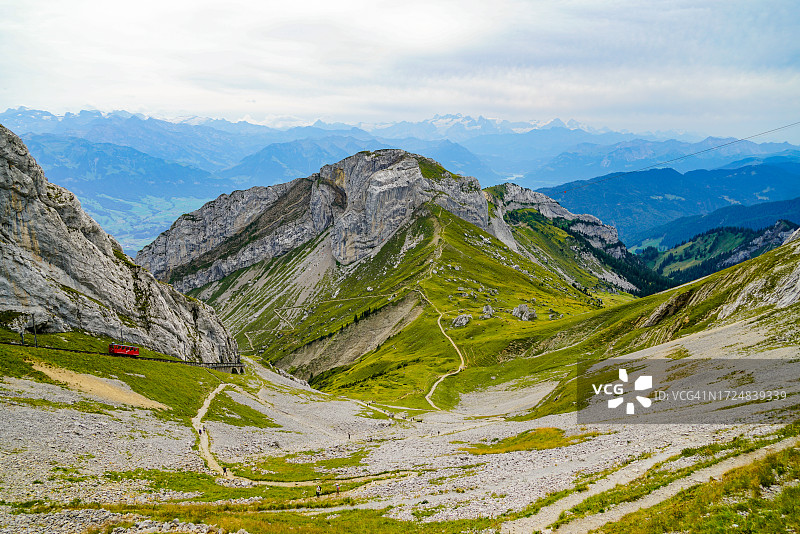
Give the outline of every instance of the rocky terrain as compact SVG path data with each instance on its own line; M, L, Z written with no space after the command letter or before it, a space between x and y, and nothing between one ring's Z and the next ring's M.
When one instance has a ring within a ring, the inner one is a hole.
M327 165L310 177L266 188L258 187L222 196L199 209L178 219L171 228L137 254L136 261L151 270L159 279L173 283L184 292L218 280L240 269L284 254L297 248L330 228L331 251L336 261L347 266L373 252L402 226L410 221L416 209L425 203L431 201L481 228L487 228L487 204L476 179L450 174L431 160L402 151L386 149L373 152L362 152L331 165Z
M555 200L540 192L530 190L513 183L507 183L492 189L502 193L497 197L499 212L497 218L502 220L503 216L506 212L521 209L533 209L548 219L563 219L570 222L569 228L582 235L595 247L606 252L615 257L622 257L625 252L625 246L619 239L616 228L602 223L597 217L587 214L576 215L562 206Z
M749 242L739 246L732 252L731 256L727 258L718 265L719 270L720 269L732 266L752 258L764 252L775 248L787 242L793 235L796 229L794 224L788 224L780 220L770 228L765 229L765 231Z
M313 478L294 483L250 481L244 473L266 459L301 454L295 460L299 465L359 455L364 458L326 471L344 483L357 479L367 482L345 493L355 501L317 510L334 519L342 510L383 510L388 517L415 522L498 517L520 511L551 493L563 491L566 497L530 517L512 515L498 530L505 532L526 532L552 524L563 510L595 494L636 479L661 462L672 458L669 470L689 468L709 459L701 455L673 457L685 449L729 442L737 436L753 439L769 436L780 426L715 424L697 425L577 425L573 413L517 422L511 416L535 405L555 384L524 386L514 383L500 384L474 393L452 412L410 410L329 397L250 361L248 374L214 391L269 416L277 426L271 428L241 427L209 420L201 408L196 422L212 440L209 449L196 448L197 433L179 422L165 420L152 411L133 408L112 399L93 397L56 385L6 377L0 384L0 495L5 503L36 502L53 503L57 509L13 514L10 505L0 506L0 533L84 532L91 526L119 534L146 532L222 532L215 524L184 519L152 520L146 513L166 503L180 503L187 511L202 501L202 491L176 491L156 485L148 472L212 474L218 488L254 488L262 484L300 488L300 497L288 502L299 506L301 512L316 513L312 488L321 483L327 500L335 499L333 482ZM591 439L546 448L477 456L463 449L471 444L489 444L544 427L563 429L567 435L589 435ZM744 350L762 343L769 331L741 323L680 341L696 358L719 350L719 345L733 340ZM216 499L211 506L258 505L263 497L231 498ZM109 512L106 508L122 504L141 505L137 513ZM669 344L630 356L652 357L672 350ZM79 402L104 402L105 411L82 411ZM220 471L218 462L234 467L235 476ZM722 475L724 465L704 477ZM574 488L588 482L588 488L575 493ZM677 480L692 484L691 474Z
M0 307L6 320L16 320L18 328L33 328L34 321L38 330L52 332L75 330L93 332L151 348L184 359L211 362L229 362L238 360L237 345L211 308L198 301L186 297L168 285L160 283L145 269L135 264L122 251L120 245L83 211L78 200L70 191L50 183L18 137L0 125L0 210L3 216L0 231Z

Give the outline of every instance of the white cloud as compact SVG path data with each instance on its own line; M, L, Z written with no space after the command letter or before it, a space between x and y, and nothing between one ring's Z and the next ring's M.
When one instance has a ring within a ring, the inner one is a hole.
M28 106L63 112L89 106L169 115L198 114L231 118L281 116L357 121L419 119L436 113L459 112L515 119L570 117L595 125L634 130L677 128L719 134L744 135L800 117L800 45L795 37L800 29L800 8L792 1L554 2L520 0L409 2L233 2L145 1L126 3L91 0L28 0L24 2L0 0L4 15L0 23L0 107Z

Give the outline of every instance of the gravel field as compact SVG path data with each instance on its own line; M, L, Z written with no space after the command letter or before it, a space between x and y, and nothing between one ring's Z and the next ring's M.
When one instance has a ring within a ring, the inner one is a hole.
M483 392L470 393L453 412L408 413L391 419L369 417L370 410L364 403L331 397L259 366L250 366L260 374L263 386L255 395L232 385L219 394L263 413L281 426L277 428L236 427L213 421L203 422L210 438L210 451L218 461L251 464L266 457L313 450L295 461L310 461L348 457L361 451L367 455L360 464L332 470L339 477L361 477L397 472L403 476L373 481L349 492L361 508L393 508L386 514L397 519L430 521L498 516L509 511L519 511L551 492L574 488L577 478L604 471L609 484L627 483L645 472L649 467L687 448L730 439L738 435L760 435L779 427L766 425L577 425L575 414L551 416L533 421L509 421L492 413L499 408L516 412L546 392L550 386L493 385ZM143 469L215 473L208 469L197 448L197 433L190 428L155 417L153 412L50 384L7 378L0 382L0 499L8 503L41 500L66 504L78 499L83 503L143 503L193 499L197 494L152 489L146 480L110 480L105 473ZM102 510L79 510L34 514L11 514L8 506L0 507L0 533L82 532L90 526L138 520L137 524L118 532L176 532L177 523L150 525L145 518L127 518ZM566 447L475 456L460 449L468 444L489 443L540 427L564 428L566 435L595 432L600 435ZM716 350L720 340L706 334L684 343L696 350L705 341ZM80 401L91 401L97 409L88 414L68 406ZM667 465L671 470L691 465L700 458L686 457ZM211 525L183 525L185 532L213 532ZM247 480L231 478L217 480L227 486L251 486ZM740 346L747 336L739 335L734 339Z

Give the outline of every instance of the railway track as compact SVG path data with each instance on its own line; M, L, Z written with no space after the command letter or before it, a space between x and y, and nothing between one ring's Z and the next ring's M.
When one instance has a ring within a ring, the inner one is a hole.
M0 341L0 344L6 345L30 347L48 350L54 350L77 353L99 355L133 359L194 366L220 370L230 369L233 374L242 374L245 368L245 364L240 362L222 363L216 363L196 362L180 360L172 360L135 355L125 354L111 354L107 352L87 351L83 350L44 346L40 345L35 347L33 345L4 341Z

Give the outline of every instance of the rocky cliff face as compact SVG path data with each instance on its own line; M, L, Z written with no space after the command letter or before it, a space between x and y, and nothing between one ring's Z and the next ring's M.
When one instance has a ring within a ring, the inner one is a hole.
M522 254L578 287L580 274L572 269L575 265L594 276L624 291L635 293L654 290L652 282L647 278L651 273L638 259L628 252L624 244L619 240L616 228L604 224L596 217L586 214L574 214L546 195L511 183L507 183L485 189L485 194L492 208L492 214L489 220L489 231L511 249ZM520 227L527 227L525 223L520 223L520 218L524 219L526 210L534 211L550 224L545 225L557 228L580 240L565 247L563 242L546 244L551 233L543 229L535 230L544 240L538 243L523 235L517 242L519 228L510 227L508 220Z
M719 264L718 269L719 270L738 264L757 256L764 252L778 247L788 242L794 236L797 229L793 223L789 223L785 221L779 221L770 228L766 229L752 240L739 246L733 251L731 255Z
M183 292L220 279L237 270L286 253L318 236L323 230L330 228L331 251L336 261L346 265L356 262L379 249L381 245L412 217L415 210L429 201L486 230L488 222L488 206L476 179L452 175L431 160L399 150L382 150L360 153L323 168L311 177L267 188L259 187L222 196L196 211L182 217L137 255L137 262L149 268L159 279L172 282Z
M177 289L184 292L221 278L241 268L249 266L259 261L281 255L308 241L326 227L324 217L315 216L308 207L313 193L319 189L310 179L299 179L288 183L267 187L256 187L222 196L191 213L181 216L173 225L137 254L136 262L147 267L158 279L174 284Z
M489 209L476 179L451 175L433 161L419 156L414 156L400 150L384 150L373 153L361 153L321 169L320 176L324 184L341 191L346 199L346 206L342 214L334 219L332 235L333 253L339 263L349 264L361 259L379 246L410 218L415 209L427 202L432 201L465 220L486 230Z
M149 272L133 263L122 251L120 245L83 211L76 197L69 191L48 182L20 139L0 125L0 210L2 214L0 232L0 310L34 315L38 327L44 331L66 331L76 329L105 335L149 348L189 360L211 362L238 362L237 346L211 308L195 300L184 296L170 286L158 282Z
M501 208L505 211L532 208L548 219L564 219L571 222L569 229L582 235L594 246L618 258L624 254L625 246L620 242L616 227L603 224L597 217L587 214L574 214L543 193L533 191L512 183L508 183L504 186L504 194L501 200Z

